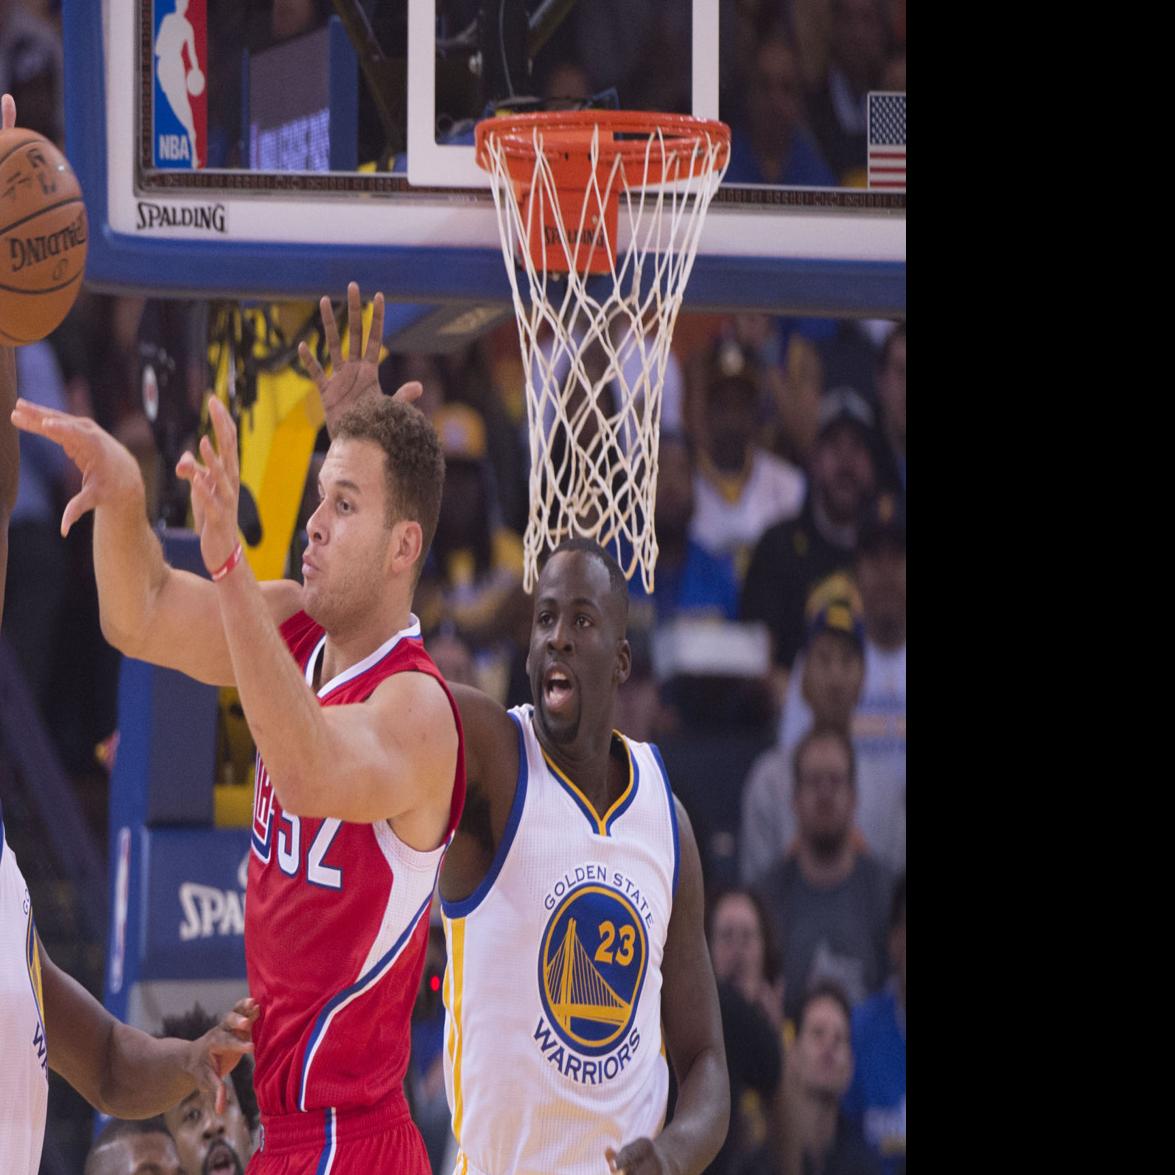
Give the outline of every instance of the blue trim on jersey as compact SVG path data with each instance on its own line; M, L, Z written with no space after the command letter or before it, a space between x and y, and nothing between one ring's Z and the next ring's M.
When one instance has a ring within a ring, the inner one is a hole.
M332 1164L336 1143L335 1109L329 1106L325 1111L325 1145L315 1175L326 1175Z
M633 803L639 790L640 776L639 765L627 738L618 731L614 732L622 741L630 767L630 778L627 792L619 806L605 815L605 831L610 835L615 824Z
M473 911L487 895L495 882L507 857L522 817L527 790L529 769L522 722L515 714L507 712L516 727L519 752L519 766L514 796L505 829L488 872L476 889L465 899L451 903L441 899L442 912L449 918L463 918Z
M668 778L668 773L657 744L649 743L650 748L659 766L666 790L673 841L674 861L672 885L672 892L675 897L678 883L680 855L679 834L675 799Z
M6 845L2 801L0 801L0 862L2 862Z
M317 1045L333 1010L353 996L361 993L365 987L372 986L391 965L429 907L432 899L431 888L429 895L409 922L404 932L383 957L377 961L367 973L349 987L340 992L325 1005L319 1015L304 1054L300 1084L299 1108L305 1112L306 1093L310 1066Z

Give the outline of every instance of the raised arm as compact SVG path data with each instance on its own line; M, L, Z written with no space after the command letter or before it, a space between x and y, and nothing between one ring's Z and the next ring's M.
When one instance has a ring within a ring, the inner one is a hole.
M169 1038L159 1039L116 1020L93 996L49 959L41 946L40 951L49 1066L71 1084L93 1106L106 1114L127 1119L145 1118L169 1109L194 1089L215 1093L217 1113L223 1112L227 1099L223 1081L244 1054L252 1053L251 1030L259 1009L252 999L239 1001L215 1029L193 1042Z
M95 512L93 546L102 631L107 641L126 655L181 671L201 681L219 685L235 684L213 584L201 577L169 567L147 517L145 489L139 466L129 451L93 421L17 400L11 419L20 428L57 442L82 473L82 488L66 506L60 527L63 535L90 509ZM294 613L299 606L300 590L291 580L266 585L267 609L280 620Z
M298 353L302 364L319 389L329 436L334 439L337 424L347 411L373 396L383 395L378 376L379 359L382 342L385 304L382 292L374 294L372 319L366 349L362 343L362 304L358 283L350 282L347 289L348 357L344 358L341 342L330 299L325 296L320 300L320 312L331 361L331 376L327 376L306 343L300 343ZM417 381L410 381L399 388L393 398L413 403L423 392L423 386Z
M720 1149L729 1125L729 1084L717 989L704 933L704 899L700 859L692 827L683 806L675 799L679 832L680 860L678 889L674 899L662 965L662 1011L669 1055L678 1081L678 1095L673 1120L655 1140L639 1139L625 1146L617 1155L606 1152L613 1169L631 1175L700 1175Z
M403 837L412 847L430 850L439 845L446 827L456 767L458 742L456 718L441 685L427 674L401 673L384 680L365 703L322 708L293 661L247 563L233 554L240 549L235 522L239 489L235 428L225 406L216 399L210 405L217 449L205 438L201 444L202 463L186 453L176 470L192 484L194 510L200 523L201 549L207 568L230 568L214 586L241 700L253 737L283 807L292 815L335 818L364 823L408 818L416 836ZM419 553L419 525L415 549L396 553L407 571Z

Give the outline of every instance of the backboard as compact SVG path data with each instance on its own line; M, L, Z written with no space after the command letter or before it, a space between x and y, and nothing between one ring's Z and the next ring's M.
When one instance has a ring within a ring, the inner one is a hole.
M342 289L353 278L367 291L383 289L390 301L389 334L425 323L464 339L511 313L489 181L472 163L472 123L504 96L518 98L547 86L587 87L592 101L617 105L672 101L686 111L728 118L729 93L755 91L754 80L730 75L736 53L726 0L577 4L569 0L407 0L335 0L330 21L288 38L269 25L272 5L258 0L64 0L68 154L83 186L93 231L87 277L96 288L168 296L300 299ZM725 183L711 208L686 296L686 309L904 318L905 308L905 163L899 188ZM614 82L596 64L617 61L642 26L641 11L671 28L653 26L628 74L645 79L639 95ZM904 93L899 96L904 160Z

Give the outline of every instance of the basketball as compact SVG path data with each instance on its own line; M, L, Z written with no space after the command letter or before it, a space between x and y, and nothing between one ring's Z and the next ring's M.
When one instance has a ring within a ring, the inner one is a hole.
M18 128L0 131L0 344L17 345L42 340L61 323L76 299L84 275L88 238L88 221L79 185L67 160L52 142L30 130Z
M197 97L203 93L205 86L205 77L203 72L198 68L194 68L187 75L186 80L187 90L192 96Z

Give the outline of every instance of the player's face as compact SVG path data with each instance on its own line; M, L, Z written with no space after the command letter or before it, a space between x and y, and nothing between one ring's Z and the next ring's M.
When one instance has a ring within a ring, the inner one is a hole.
M185 1175L181 1167L175 1145L169 1136L159 1131L136 1135L124 1135L100 1147L87 1161L87 1171L93 1171L93 1175Z
M388 526L385 453L374 442L352 438L334 440L323 462L319 480L320 502L307 524L308 545L303 558L304 602L307 612L330 632L346 624L350 618L368 609L386 585L386 565L394 530Z
M624 638L621 604L612 596L607 568L597 557L581 551L569 551L550 558L537 585L527 666L540 736L556 744L569 745L581 734L589 740L602 729L610 729L616 687L627 678L630 661L629 644Z
M852 1077L852 1057L849 1036L849 1026L843 1010L835 1000L830 998L817 998L809 1006L794 1045L799 1065L801 1081L809 1091L839 1098L847 1089Z
M227 1083L227 1105L224 1115L216 1115L214 1095L196 1091L165 1113L164 1118L175 1144L180 1163L186 1175L241 1175L252 1152L252 1141L247 1122L236 1097L231 1078Z

